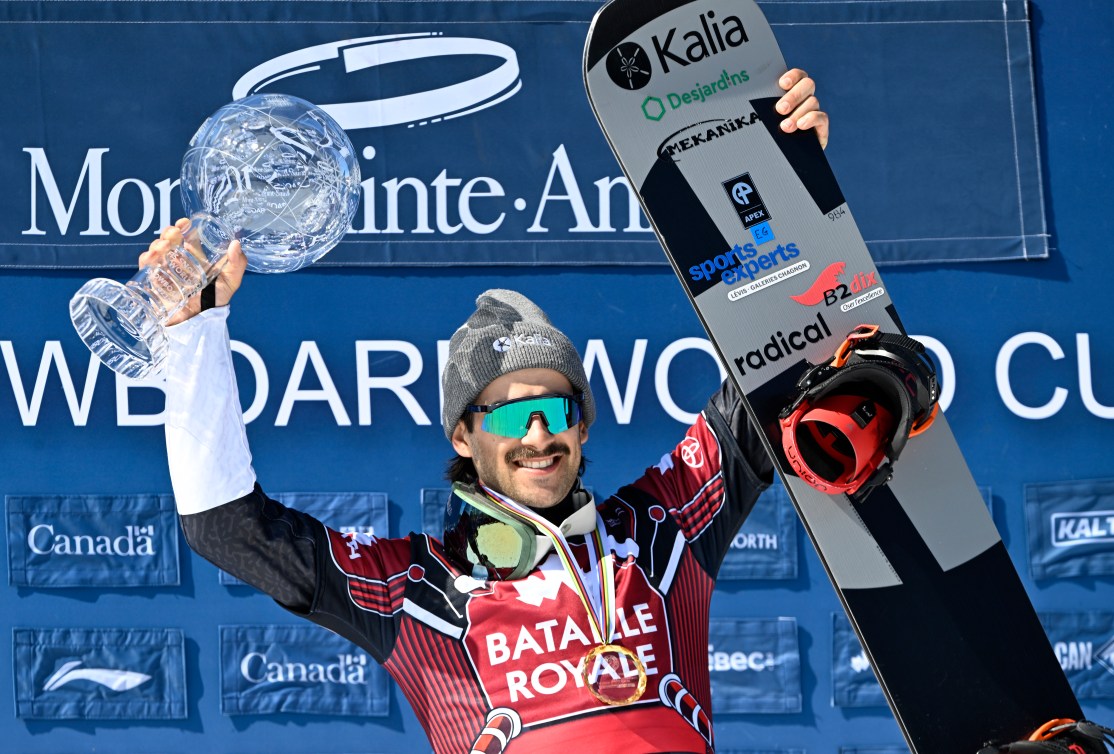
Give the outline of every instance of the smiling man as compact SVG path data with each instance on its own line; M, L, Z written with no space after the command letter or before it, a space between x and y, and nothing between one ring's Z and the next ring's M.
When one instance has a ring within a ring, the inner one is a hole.
M676 447L607 499L597 500L582 486L583 454L597 410L579 353L536 303L513 291L494 289L478 295L475 310L452 336L442 381L444 433L455 452L447 473L453 483L441 539L417 533L396 540L341 533L268 497L252 468L226 324L230 300L242 281L246 261L235 241L206 307L199 295L174 319L167 370L166 434L168 458L181 524L191 548L220 567L273 597L279 604L353 641L384 665L410 703L438 754L514 752L712 752L711 697L707 656L709 607L720 563L758 495L772 479L772 464L733 387L722 385ZM827 140L827 117L818 109L812 80L796 69L781 80L788 93L777 105L789 129L815 128L822 143ZM185 220L165 231L139 261L154 264L182 238Z
M449 356L442 382L444 390L443 426L460 460L450 466L450 480L474 483L476 476L491 488L530 508L545 509L558 505L569 493L581 467L581 446L588 440L588 425L595 419L595 407L580 357L565 335L552 326L546 315L523 295L507 290L490 290L477 298L477 311L454 333L449 345Z
M456 453L447 470L453 485L441 540L417 533L395 540L340 533L269 498L255 478L240 412L225 324L228 307L216 307L172 329L166 432L175 495L186 539L195 551L294 611L352 640L384 664L417 712L437 752L559 751L571 746L596 751L704 753L712 750L707 654L709 605L719 564L759 493L772 479L772 466L733 389L722 386L680 443L629 485L596 502L581 483L584 444L597 411L578 350L535 303L515 291L492 289L477 297L475 311L452 336L442 380L444 432Z
M546 509L557 505L572 487L582 458L581 447L588 437L587 425L581 418L584 391L574 391L569 380L557 372L545 369L521 369L496 378L476 397L476 403L467 407L467 418L456 423L449 439L462 459L470 459L477 477L522 504L535 509ZM474 431L477 421L472 412L480 414L481 431Z

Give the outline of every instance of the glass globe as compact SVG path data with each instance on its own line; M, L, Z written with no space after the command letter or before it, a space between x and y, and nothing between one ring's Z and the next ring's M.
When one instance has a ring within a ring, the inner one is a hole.
M162 371L169 345L164 325L197 293L220 275L232 240L240 240L251 271L275 273L292 271L311 264L332 249L347 232L360 199L360 168L347 135L329 115L305 100L282 94L260 94L238 100L219 109L198 129L182 162L180 191L190 221L182 245L169 251L159 265L145 267L125 283L105 278L90 279L70 300L70 317L81 339L102 362L123 376L140 379Z
M303 99L283 94L259 94L240 99L219 109L200 127L182 161L180 192L187 215L204 212L217 217L240 240L251 270L259 272L288 272L309 265L331 250L346 233L360 199L360 171L354 150L344 131L328 114Z

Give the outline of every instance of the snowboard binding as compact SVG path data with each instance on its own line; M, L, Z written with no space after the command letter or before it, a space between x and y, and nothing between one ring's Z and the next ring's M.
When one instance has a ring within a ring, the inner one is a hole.
M1114 746L1114 730L1096 724L1085 720L1056 719L1048 722L1036 730L1027 740L1003 745L997 744L987 744L976 754L1108 754L1108 745Z
M930 427L938 409L939 390L934 366L925 353L924 345L904 335L884 333L875 325L859 325L847 336L830 361L809 367L798 381L793 401L779 414L783 448L790 466L803 481L826 494L849 494L862 501L874 488L892 479L893 467L909 439Z

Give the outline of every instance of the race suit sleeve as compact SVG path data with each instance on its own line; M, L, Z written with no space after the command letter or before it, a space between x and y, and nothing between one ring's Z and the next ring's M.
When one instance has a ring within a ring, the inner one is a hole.
M733 384L728 379L713 395L679 444L630 486L629 498L641 498L645 504L661 504L678 523L700 562L709 573L715 574L733 539L761 492L772 483L774 468L759 431L752 423Z
M288 608L304 612L309 609L315 584L312 539L305 529L312 524L289 516L282 506L266 498L256 484L233 366L227 325L228 307L215 307L167 330L170 343L167 366L165 430L170 475L180 519L188 543L197 553L238 578L266 592Z
M366 646L378 660L387 654L392 631L388 619L359 621L334 609L330 615L318 612L323 570L331 559L331 552L359 549L366 573L373 580L380 571L405 570L409 545L406 540L380 540L337 533L309 515L287 507L267 497L256 482L233 367L226 321L228 308L218 306L167 330L171 341L167 370L165 429L170 474L182 529L191 548L213 564L271 596L281 605L326 626ZM389 617L397 606L385 604L382 614ZM393 592L383 599L394 600Z

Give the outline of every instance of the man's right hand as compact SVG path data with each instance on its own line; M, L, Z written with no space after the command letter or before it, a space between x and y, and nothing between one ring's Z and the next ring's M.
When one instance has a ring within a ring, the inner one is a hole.
M229 247L226 261L216 281L216 306L226 306L241 284L246 268L247 261L239 241L233 241ZM163 229L160 235L138 259L139 267L154 266L161 264L169 250L183 244L183 233L189 228L189 219L181 218L173 225ZM186 305L167 321L166 325L174 325L189 319L201 311L200 293L190 298Z

